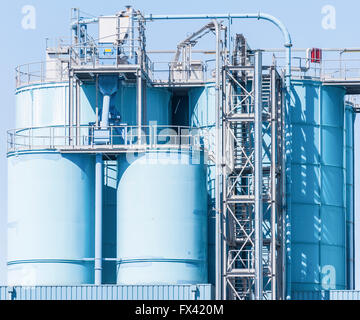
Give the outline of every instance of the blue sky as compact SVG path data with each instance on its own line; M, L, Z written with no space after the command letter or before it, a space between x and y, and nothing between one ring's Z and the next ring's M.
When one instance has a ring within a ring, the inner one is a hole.
M0 53L0 69L1 79L0 92L2 99L0 123L0 284L5 282L6 215L6 130L13 127L14 111L14 92L15 86L14 71L15 65L45 60L45 37L70 36L69 28L70 8L77 7L94 15L107 14L112 14L122 9L126 5L131 5L145 13L161 14L202 13L255 13L260 11L274 15L282 21L288 27L295 47L360 47L360 39L358 39L360 3L358 0L306 0L300 1L278 0L259 0L245 1L223 0L219 1L209 0L183 0L179 1L159 0L129 0L125 2L112 0L101 1L77 0L48 1L42 0L27 0L23 1L13 0L2 4L3 17L0 21L0 34L3 44ZM253 48L268 48L281 47L283 42L282 36L273 26L266 22L250 21L238 21L232 25L237 31L245 34ZM174 48L177 42L182 39L197 26L201 26L203 22L182 23L183 27L171 28L172 24L166 24L162 22L148 24L148 42L149 48ZM24 5L33 5L36 10L36 28L32 30L23 30L21 23L23 16L21 10ZM336 10L336 29L326 30L322 27L323 15L320 10L326 5L333 5Z

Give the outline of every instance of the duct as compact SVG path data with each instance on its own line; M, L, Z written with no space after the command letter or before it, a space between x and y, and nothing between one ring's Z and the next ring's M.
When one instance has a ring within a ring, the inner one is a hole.
M99 76L99 89L103 96L103 103L101 119L100 125L103 129L108 127L109 125L110 98L114 94L115 94L118 88L118 77L115 75L103 75Z

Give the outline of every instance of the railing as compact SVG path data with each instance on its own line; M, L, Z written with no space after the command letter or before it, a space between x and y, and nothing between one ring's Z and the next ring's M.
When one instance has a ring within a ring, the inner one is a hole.
M321 59L316 62L311 60L311 58L306 56L306 51L296 51L292 59L292 77L295 78L304 79L308 78L321 81L360 81L360 52L356 51L353 52L341 50L333 50L329 51L323 50ZM277 62L277 66L281 68L285 68L285 57L274 54L274 58Z
M133 65L140 65L144 71L149 75L152 71L152 62L144 51L140 56L139 54L142 50L140 46L142 44L137 40L129 40L124 44L103 44L99 43L74 45L70 47L70 67L77 67L98 68L104 66L111 66L118 69L120 66Z
M197 61L197 63L193 63L189 66L185 66L180 63L173 64L173 62L165 61L156 61L152 63L152 79L154 83L159 83L163 82L172 84L181 83L203 83L209 80L214 80L214 67L212 61Z
M68 80L68 62L62 62L59 60L54 60L47 62L38 62L21 65L15 68L16 78L16 87L19 87L27 85L48 82L60 82Z
M86 151L101 148L126 151L127 150L152 149L178 149L187 148L208 149L211 142L208 128L199 128L175 126L161 126L156 125L139 127L135 126L120 125L101 128L94 126L53 126L37 127L8 130L7 151L12 152L36 150L82 150Z

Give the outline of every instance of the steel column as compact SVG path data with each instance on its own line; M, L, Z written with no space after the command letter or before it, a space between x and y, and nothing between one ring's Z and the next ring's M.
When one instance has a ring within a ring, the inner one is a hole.
M276 258L277 242L276 226L277 210L277 181L276 177L277 173L277 160L276 162L277 156L277 110L277 103L276 80L276 71L274 67L272 67L270 72L271 82L271 171L270 175L271 179L271 282L272 298L274 301L277 297L277 262Z
M212 20L215 27L216 37L216 78L215 82L216 110L215 120L216 140L216 154L215 177L215 193L216 195L215 200L216 222L216 226L215 245L216 249L215 282L215 296L216 300L221 300L221 281L222 277L221 258L221 237L222 239L221 230L221 190L220 188L221 184L220 180L221 176L221 128L220 124L221 118L221 114L220 77L220 29L219 24L216 20Z
M255 170L254 176L255 182L254 196L255 198L255 298L260 301L263 297L263 278L262 255L263 240L262 227L263 218L262 187L263 186L262 179L262 93L262 55L261 51L255 51L255 70L254 83L255 91L254 114L255 119L254 124L254 136Z

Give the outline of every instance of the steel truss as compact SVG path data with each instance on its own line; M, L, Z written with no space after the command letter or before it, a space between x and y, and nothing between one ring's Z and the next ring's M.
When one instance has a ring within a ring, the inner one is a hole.
M255 63L248 65L225 65L222 69L222 195L222 248L218 248L222 253L222 299L283 299L283 287L284 257L282 240L283 236L283 177L282 162L284 151L282 81L275 67L262 67L261 51L254 53Z

